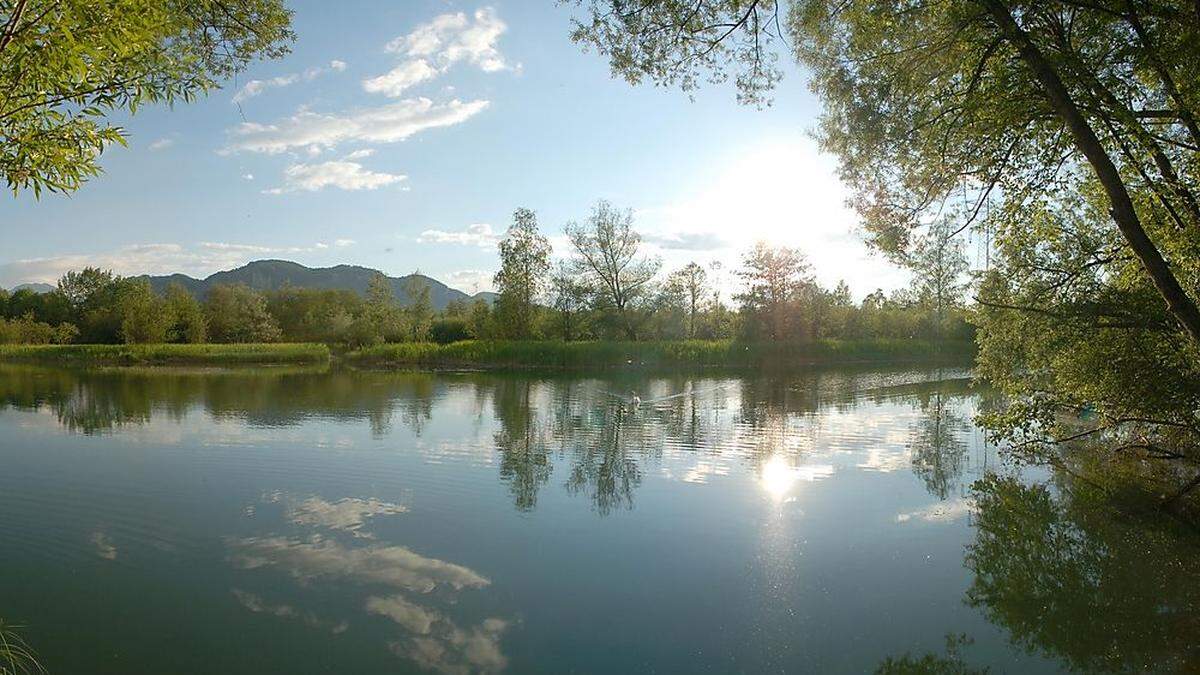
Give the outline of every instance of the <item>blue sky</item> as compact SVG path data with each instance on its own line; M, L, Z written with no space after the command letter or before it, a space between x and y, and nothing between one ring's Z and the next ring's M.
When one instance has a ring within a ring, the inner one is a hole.
M419 270L468 292L488 289L497 262L495 244L517 206L533 207L558 256L568 253L561 231L567 221L584 219L597 198L633 209L650 254L661 256L667 269L686 263L720 261L728 273L756 239L804 249L822 282L848 281L856 296L901 285L906 277L860 244L830 157L819 154L807 134L820 111L800 72L790 67L770 109L737 106L732 86L709 86L690 98L679 91L612 79L606 61L568 41L572 7L530 2L430 2L292 2L298 39L290 56L256 65L205 99L173 108L148 108L121 122L129 131L129 148L111 147L102 158L105 173L71 196L21 196L4 206L0 242L0 286L54 279L66 270L94 263L125 274L183 272L198 277L260 258L284 258L315 266L362 264L396 275Z

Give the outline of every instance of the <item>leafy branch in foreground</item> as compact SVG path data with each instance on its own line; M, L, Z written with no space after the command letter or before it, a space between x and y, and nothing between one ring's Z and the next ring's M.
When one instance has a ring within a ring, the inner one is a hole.
M123 110L133 113L147 103L189 101L215 87L257 58L277 58L289 52L291 12L277 0L0 0L0 173L14 195L23 190L61 192L72 192L100 171L97 158L110 144L125 144L125 131L107 120L108 115Z

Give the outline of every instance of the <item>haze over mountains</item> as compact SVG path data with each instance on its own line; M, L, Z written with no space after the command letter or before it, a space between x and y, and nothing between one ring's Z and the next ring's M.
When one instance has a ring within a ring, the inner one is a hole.
M177 282L198 298L203 298L213 285L243 283L256 290L263 291L277 290L288 285L299 288L352 290L363 295L373 275L382 273L374 269L352 265L341 265L325 268L311 268L294 262L282 260L259 260L234 269L215 273L203 279L198 279L182 274L160 276L140 275L148 280L156 292L163 293L171 282ZM405 286L408 280L414 278L419 282L429 286L431 303L436 310L443 310L449 302L456 300L469 303L479 298L491 304L497 296L493 293L483 292L470 295L424 275L415 274L399 277L387 277L400 304L408 304ZM54 289L46 284L24 284L32 290L43 293Z

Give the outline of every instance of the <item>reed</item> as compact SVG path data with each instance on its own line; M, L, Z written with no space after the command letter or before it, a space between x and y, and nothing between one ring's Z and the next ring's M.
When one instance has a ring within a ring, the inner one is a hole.
M770 368L832 363L962 360L972 357L975 348L968 342L937 343L909 340L821 340L805 343L746 343L726 340L714 341L689 340L661 342L462 341L443 345L431 343L398 343L373 346L349 352L345 359L353 365L373 367L422 366L445 367L585 369L640 368Z
M313 343L273 343L269 344L163 344L141 345L0 345L0 361L9 361L69 365L226 365L311 364L328 362L331 353L326 345Z

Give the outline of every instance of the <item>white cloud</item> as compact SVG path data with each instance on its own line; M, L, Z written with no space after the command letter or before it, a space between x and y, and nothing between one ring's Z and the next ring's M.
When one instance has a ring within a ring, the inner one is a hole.
M343 158L346 160L351 160L362 159L373 155L375 150L367 148L354 151L348 154Z
M244 180L250 181L254 180L254 175L250 173L246 173L241 176Z
M429 22L420 25L411 32L393 39L385 46L385 50L407 58L386 74L363 80L365 91L397 97L410 87L433 79L456 63L467 62L486 72L494 72L510 68L495 44L508 27L491 8L481 8L470 17L461 12L439 15Z
M340 247L346 247L355 245L357 243L356 240L350 239L336 239L333 246Z
M476 223L468 226L465 230L456 232L433 229L429 229L422 232L416 240L420 243L431 243L469 245L485 248L494 248L500 240L500 235L494 231L489 223Z
M287 167L284 172L285 185L263 191L268 194L280 194L298 191L316 191L328 187L335 187L345 190L371 190L405 180L407 176L366 170L360 163L344 161L329 161L315 164L293 164ZM339 240L338 246L345 245L340 242L349 240Z
M436 104L428 98L404 99L392 104L360 110L344 114L321 114L302 109L295 114L274 124L243 123L231 130L231 140L222 153L245 151L275 154L298 148L331 148L343 142L355 141L392 143L405 140L411 136L427 129L451 126L461 123L485 109L490 103L485 100L463 102L456 99L444 104Z
M334 59L326 66L310 67L302 73L291 73L264 80L254 79L248 82L233 95L232 102L238 103L258 95L271 88L280 88L289 86L303 80L310 81L323 74L330 72L340 72L345 70L346 66L345 62Z
M150 143L148 149L152 151L157 151L165 149L172 146L174 143L174 139L163 137L165 138L160 138Z
M466 61L489 73L507 68L504 58L496 47L496 43L507 27L492 8L480 8L469 18L463 12L439 15L429 22L419 26L407 35L395 38L385 46L386 51L414 58L432 58L442 68L460 61Z
M417 84L434 78L439 72L423 59L415 59L403 63L383 75L363 80L363 89L370 93L382 93L391 97L398 97L407 89Z
M488 270L466 269L451 272L438 276L450 287L473 295L478 292L494 290L493 283L494 271Z

